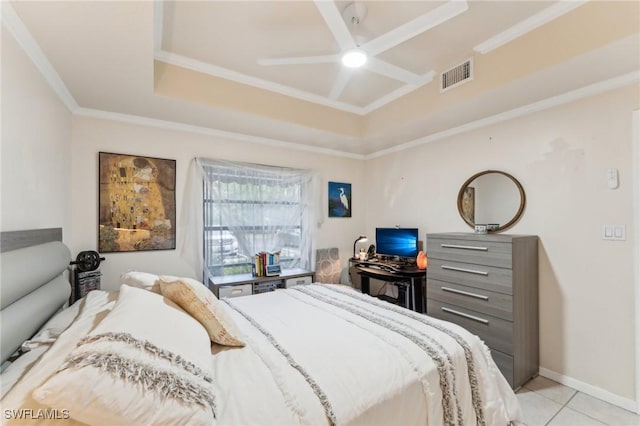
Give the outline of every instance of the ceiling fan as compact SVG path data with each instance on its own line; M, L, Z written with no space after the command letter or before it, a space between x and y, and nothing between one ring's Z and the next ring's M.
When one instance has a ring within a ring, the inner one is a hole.
M370 71L402 82L409 85L419 86L428 82L432 79L433 72L429 72L423 75L419 75L375 57L376 56L466 11L468 7L466 0L452 0L388 32L361 45L355 41L344 19L354 23L359 23L366 14L366 7L361 3L352 3L345 9L344 14L340 13L335 3L331 0L314 0L315 4L341 49L339 54L262 59L257 62L265 66L328 63L342 61L343 65L328 97L335 100L340 96L353 74L350 69L363 66Z

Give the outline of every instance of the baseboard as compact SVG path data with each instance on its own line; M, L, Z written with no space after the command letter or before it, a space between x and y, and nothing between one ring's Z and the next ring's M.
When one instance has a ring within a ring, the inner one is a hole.
M573 378L542 367L539 367L539 375L575 389L586 394L622 408L632 412L640 414L640 408L634 400L632 399L622 397L604 389L581 381Z

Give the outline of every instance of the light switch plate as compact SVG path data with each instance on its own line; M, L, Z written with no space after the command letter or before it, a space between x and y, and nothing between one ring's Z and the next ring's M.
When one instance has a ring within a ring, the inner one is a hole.
M613 231L613 236L614 240L626 240L626 229L625 225L615 225Z
M607 170L607 182L608 188L613 189L619 188L618 187L619 183L618 170L615 168L611 168Z
M625 241L626 239L626 225L608 224L603 225L602 239L606 240L610 240Z

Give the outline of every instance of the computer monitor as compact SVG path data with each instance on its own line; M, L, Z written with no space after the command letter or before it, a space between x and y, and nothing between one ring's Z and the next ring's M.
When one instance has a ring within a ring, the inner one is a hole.
M376 228L376 253L383 256L397 256L403 258L416 258L418 251L418 228Z

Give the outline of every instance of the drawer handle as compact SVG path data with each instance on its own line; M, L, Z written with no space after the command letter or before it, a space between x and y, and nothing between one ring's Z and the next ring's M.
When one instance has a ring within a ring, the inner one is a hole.
M447 270L462 272L468 273L485 276L488 276L489 273L485 271L481 271L469 269L455 267L444 265L442 265L441 268Z
M231 292L231 294L238 294L243 293L243 289L232 289Z
M470 319L474 321L479 322L483 324L488 325L489 321L483 318L478 317L464 313L444 307L441 307L441 311L449 313L459 316Z
M489 300L489 297L487 296L477 294L460 290L455 289L447 287L441 287L442 291L458 294L475 298L487 301Z
M445 248L462 249L467 250L484 251L488 251L488 247L470 246L461 245L445 244L441 244L441 248Z

